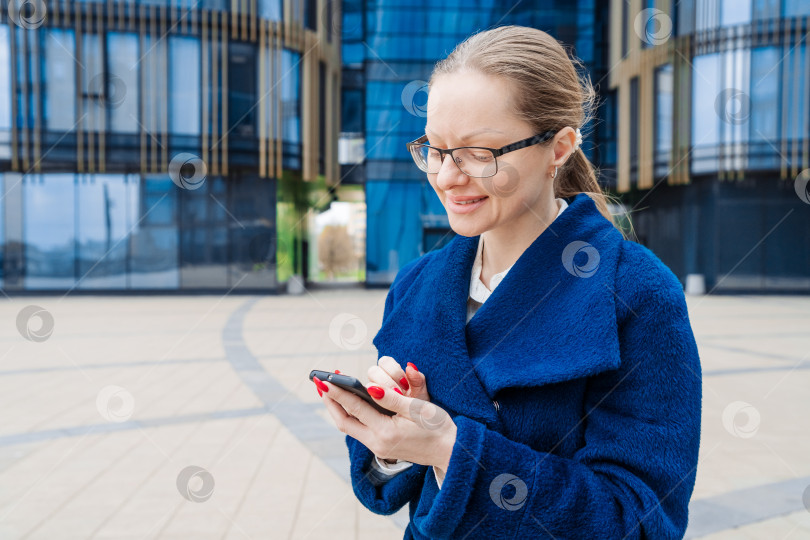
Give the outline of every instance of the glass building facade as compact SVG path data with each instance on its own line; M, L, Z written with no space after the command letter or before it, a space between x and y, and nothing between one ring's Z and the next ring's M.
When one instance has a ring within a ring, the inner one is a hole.
M595 84L606 74L608 13L607 3L594 0L576 0L568 2L438 2L384 1L343 1L342 53L343 58L341 143L344 151L340 152L341 178L344 183L365 183L367 210L367 230L366 273L368 285L389 285L402 265L424 253L442 246L455 235L449 227L445 210L424 175L415 167L404 144L424 133L427 92L426 85L434 64L449 53L455 45L474 32L499 25L518 24L542 29L573 48L573 52L585 63ZM602 95L604 103L583 147L587 155L603 168L602 182L609 186L614 180L616 144L611 135L613 131L612 95Z
M0 286L7 291L273 289L296 269L291 263L300 257L302 239L289 224L300 221L295 202L283 199L281 184L336 183L339 174L336 157L339 113L340 41L333 19L340 16L340 2L291 0L203 1L169 0L49 1L17 2L0 13L0 275Z
M702 275L710 291L810 291L810 195L805 194L810 165L810 61L806 38L810 24L810 2L799 0L685 0L676 3L668 1L622 2L612 6L610 87L617 95L619 152L617 162L617 187L634 211L631 215L640 241L655 251L683 281L690 274Z

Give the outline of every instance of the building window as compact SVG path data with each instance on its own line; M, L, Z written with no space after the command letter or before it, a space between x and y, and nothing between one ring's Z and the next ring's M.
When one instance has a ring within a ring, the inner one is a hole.
M179 287L178 254L179 250L177 216L177 188L167 175L150 176L143 177L137 197L129 202L136 217L130 240L131 262L130 287L136 289L175 289Z
M255 136L256 130L256 117L258 113L256 102L256 86L257 82L255 48L250 44L231 42L228 47L229 60L228 79L228 116L229 132L235 137L251 138Z
M733 26L751 23L752 13L752 0L721 0L721 17L720 26Z
M17 113L16 126L21 127L32 127L37 113L32 94L39 70L36 70L36 61L34 53L35 45L34 41L37 37L38 33L17 29L11 28L12 39L16 40L16 48L17 83L16 87Z
M787 108L790 114L785 115L786 121L784 128L783 137L790 140L805 140L810 134L810 128L808 124L806 102L808 91L808 78L810 74L805 70L807 49L805 44L790 47L782 62L782 87L784 91L784 100L783 107Z
M54 131L70 131L75 128L75 35L72 30L48 29L44 36L45 70L44 90L44 118L47 129Z
M29 289L69 289L75 284L75 234L75 187L73 174L28 174L23 177L23 236L25 265L24 276L24 288Z
M281 85L282 97L283 140L290 143L301 144L300 93L300 70L301 54L284 48L282 55L282 80Z
M128 244L127 240L132 216L128 214L126 177L122 175L98 174L79 174L76 195L76 214L77 220L76 249L78 277L77 288L108 288L125 289L127 285L127 264Z
M673 67L670 63L655 70L655 140L654 144L655 152L655 163L668 164L672 145L673 115Z
M281 10L281 0L259 0L258 8L259 16L264 19L279 21L282 17Z
M168 118L169 114L167 110L168 101L167 97L168 89L168 61L167 40L159 36L146 36L144 46L145 51L139 64L142 74L142 85L144 96L142 100L143 128L149 133L160 133L168 130Z
M139 60L138 36L134 34L109 33L107 38L108 52L108 73L105 88L105 102L110 113L110 130L119 133L137 133L139 129L138 122L139 88L138 82Z
M718 115L715 109L715 104L720 90L719 85L719 75L721 66L719 53L696 56L693 61L692 86L692 147L711 145L719 144Z
M751 128L750 137L751 141L760 142L774 141L778 139L780 121L779 106L779 92L780 88L779 75L779 70L774 68L781 60L779 51L775 46L752 49L751 78L753 82L751 86Z
M105 118L106 112L104 107L105 83L104 66L100 36L96 34L84 34L82 42L81 67L82 71L81 78L82 102L82 128L89 131L101 131L105 129Z
M638 138L639 128L639 82L638 77L633 77L630 81L630 94L629 129L629 151L631 179L633 178L638 166L639 136Z
M201 46L199 38L189 37L170 36L169 41L170 67L169 76L169 129L172 134L187 135L199 135L201 131Z
M10 37L9 27L6 25L0 25L0 81L5 81L0 86L0 130L7 130L11 128L11 89L10 82L11 78L10 67L10 45L9 41ZM0 144L4 143L3 135L0 135Z
M810 3L806 0L784 0L784 17L788 18L804 16L810 15Z
M776 18L780 17L780 0L754 0L752 17L754 21ZM801 0L804 5L810 6L805 0Z

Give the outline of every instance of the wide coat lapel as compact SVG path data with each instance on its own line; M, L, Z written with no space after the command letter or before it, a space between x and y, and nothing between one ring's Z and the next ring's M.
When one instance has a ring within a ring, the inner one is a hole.
M614 280L623 241L621 234L601 215L590 197L582 193L571 199L569 206L524 252L491 295L466 325L466 313L470 275L480 237L457 236L442 249L426 254L427 260L415 280L406 291L400 291L396 305L373 340L381 354L391 356L403 366L410 360L425 374L431 399L448 410L489 424L499 423L492 399L503 387L536 386L584 377L618 367L620 363L614 289Z

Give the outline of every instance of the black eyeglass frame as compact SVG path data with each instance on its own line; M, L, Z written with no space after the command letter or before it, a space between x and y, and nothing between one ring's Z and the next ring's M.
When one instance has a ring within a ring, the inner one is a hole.
M550 130L545 132L504 146L500 148L495 148L476 146L467 146L445 149L432 146L428 144L424 144L427 140L427 135L423 135L416 139L405 144L414 159L415 155L413 149L419 146L424 146L440 152L440 162L443 163L445 155L450 155L453 161L462 173L469 176L465 171L463 171L453 155L454 150L474 148L472 149L487 150L492 152L495 163L495 170L491 175L483 176L478 176L478 178L485 178L493 176L498 172L497 158L504 154L538 144L546 141L552 138L558 132L554 130ZM421 168L418 162L414 161L419 169L428 174L438 174L436 173L430 173L426 170Z

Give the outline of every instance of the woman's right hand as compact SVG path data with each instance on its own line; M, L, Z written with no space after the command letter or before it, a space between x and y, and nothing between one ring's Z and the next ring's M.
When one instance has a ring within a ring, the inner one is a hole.
M392 389L397 388L406 396L420 399L426 401L431 401L427 390L425 376L420 372L416 368L412 363L408 362L407 368L403 371L398 362L390 356L381 356L377 365L371 366L368 371L368 376L370 384Z

